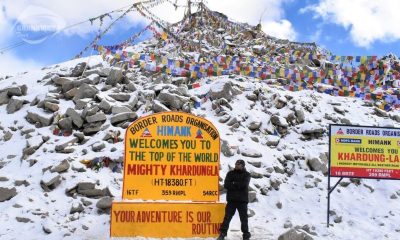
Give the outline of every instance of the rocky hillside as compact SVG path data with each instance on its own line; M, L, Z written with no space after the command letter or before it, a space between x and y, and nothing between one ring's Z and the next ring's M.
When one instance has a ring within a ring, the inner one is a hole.
M110 67L99 58L88 61L83 59L0 81L1 97L0 166L0 206L1 236L10 239L30 238L73 239L103 238L108 235L109 217L108 213L112 200L121 200L121 195L124 129L133 121L142 115L169 110L190 112L206 118L215 124L222 137L221 178L232 167L235 160L244 158L252 177L249 209L251 214L250 222L255 239L276 239L288 230L290 234L305 236L297 239L349 239L364 238L367 228L371 237L387 235L387 239L395 239L400 229L395 220L400 216L399 200L400 190L394 181L384 181L353 179L344 180L332 197L331 228L326 229L326 195L327 177L328 125L332 123L399 127L400 114L392 112L388 113L354 98L334 97L310 91L290 92L278 86L269 85L256 79L237 76L204 78L199 83L200 87L188 89L181 78L146 77L136 69L125 70L115 67ZM239 239L239 219L233 219L231 239ZM221 200L226 196L222 191Z

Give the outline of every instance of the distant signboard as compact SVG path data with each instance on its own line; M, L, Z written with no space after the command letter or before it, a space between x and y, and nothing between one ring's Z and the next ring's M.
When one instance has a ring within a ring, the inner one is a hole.
M218 236L220 228L224 215L225 204L221 203L161 203L115 202L112 204L111 217L111 226L110 233L111 237L133 237L137 236L159 238L167 238L179 237L183 238L194 237L214 237Z
M370 127L364 126L330 125L330 176L335 177L351 177L366 178L389 179L400 179L400 129L394 128Z
M127 129L125 137L125 150L123 188L122 199L165 200L185 200L214 202L219 200L219 191L220 137L216 128L208 120L190 114L178 112L164 112L143 117L132 123Z

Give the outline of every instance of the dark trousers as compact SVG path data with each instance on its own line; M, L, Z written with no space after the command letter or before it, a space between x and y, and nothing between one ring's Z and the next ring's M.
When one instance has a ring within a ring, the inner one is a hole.
M236 211L236 209L238 210L241 223L241 229L244 238L249 238L250 236L249 230L248 227L248 220L247 207L248 203L246 202L228 202L225 209L225 214L223 222L220 229L221 234L227 235L227 230L228 232L230 222Z

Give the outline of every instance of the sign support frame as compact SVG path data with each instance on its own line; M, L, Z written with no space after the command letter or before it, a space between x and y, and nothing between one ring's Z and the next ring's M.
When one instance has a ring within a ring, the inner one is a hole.
M328 163L328 181L327 192L328 190L327 197L327 228L329 228L330 221L329 217L330 205L330 196L331 194L338 185L343 179L344 178L359 178L363 179L390 180L400 180L400 178L396 178L372 177L366 177L354 176L356 177L348 176L333 176L340 178L336 184L331 188L330 186L331 170L331 147L332 141L331 143L332 130L332 126L337 126L350 127L353 125L339 124L329 124L329 132ZM352 127L365 127L370 128L389 129L397 129L395 128L384 127L374 126L368 126L357 125Z

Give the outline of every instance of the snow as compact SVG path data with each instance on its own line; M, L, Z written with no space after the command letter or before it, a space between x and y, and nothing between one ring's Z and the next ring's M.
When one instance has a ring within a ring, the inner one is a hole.
M313 239L396 239L399 233L398 221L400 213L399 200L390 198L399 190L397 182L362 179L360 185L350 184L346 187L339 186L331 195L331 209L344 220L336 224L331 216L331 227L326 228L327 194L327 177L321 173L310 171L306 162L307 158L316 157L328 151L328 140L326 132L322 138L309 141L298 140L302 131L311 130L318 126L327 129L330 122L324 117L325 113L334 114L333 106L339 104L345 113L344 117L354 124L399 127L399 123L387 118L381 118L371 114L371 108L362 106L362 102L351 98L334 97L309 91L289 92L249 78L241 81L223 77L203 79L199 88L189 90L190 94L200 96L211 90L222 89L223 83L228 79L243 88L244 92L233 99L229 104L234 108L229 114L242 120L245 127L253 120L262 121L262 128L267 129L270 116L258 102L251 107L251 102L244 97L257 89L262 89L266 97L277 94L282 102L283 96L290 95L299 103L306 106L313 102L317 104L311 112L305 111L306 122L295 127L283 138L271 135L264 135L270 140L279 140L278 146L274 149L255 142L250 138L251 134L246 128L232 132L228 126L219 122L218 118L212 110L210 101L203 102L201 108L194 109L194 114L203 115L217 127L222 138L228 141L234 151L240 151L244 149L250 153L259 152L263 157L254 159L237 154L230 158L221 154L221 170L220 175L223 179L238 157L248 162L261 161L261 169L247 164L247 170L266 175L266 169L279 165L279 159L288 154L299 158L291 163L295 173L290 177L273 171L269 178L251 179L251 189L258 189L255 185L267 188L271 186L271 181L281 181L279 188L267 191L267 195L256 194L258 201L249 204L249 208L256 214L248 220L254 239L274 239L287 230L282 227L289 221L295 226L309 225L317 235ZM51 136L51 140L38 149L29 159L38 159L37 163L30 168L27 160L20 160L22 148L26 146L26 139L19 134L20 130L14 131L12 141L0 142L0 151L4 153L0 160L9 163L0 170L0 176L10 178L5 182L0 182L0 187L12 187L15 180L26 179L30 184L27 188L23 185L16 187L18 195L8 201L0 203L1 210L0 219L0 237L6 239L108 239L110 215L96 213L95 200L84 198L93 202L83 213L68 214L72 206L77 206L82 196L75 199L65 195L65 190L73 187L80 182L94 182L97 188L109 187L116 201L121 199L122 174L112 172L107 168L102 168L97 172L88 168L82 174L71 170L61 174L63 180L57 188L50 192L44 192L39 185L40 181L48 182L59 174L46 171L43 176L43 169L54 165L67 157L72 159L72 166L78 168L86 168L78 161L107 155L111 158L122 158L124 143L108 144L100 154L89 151L87 155L81 155L82 150L102 139L105 133L100 132L83 145L73 146L77 149L68 156L49 151L55 145L60 144L69 139L61 136L53 136L48 128L41 128L36 131L45 136ZM28 84L45 75L47 71L39 71L0 82L2 87L11 85L10 81L29 85L27 98L32 99L38 95L46 94L49 87L37 84ZM14 114L7 114L4 105L0 106L1 124L4 128L18 125L25 129L35 128L24 119L26 111L34 109L26 106ZM232 221L228 239L241 239L240 222L236 214ZM277 109L272 105L267 109L271 113L279 113L281 117L287 115L285 109ZM41 136L37 135L29 140L29 145L37 145L42 141ZM30 219L31 223L16 222L16 217L25 217ZM72 107L67 102L61 101L62 108ZM12 159L7 159L6 155L18 155ZM110 152L111 147L118 148L116 152ZM50 230L50 234L45 234L43 228ZM331 184L335 183L336 178L331 178ZM257 136L262 140L264 132ZM125 239L149 239L138 237ZM18 203L22 208L12 207ZM225 193L220 200L225 202ZM305 188L307 184L315 187ZM43 110L37 109L41 114ZM276 207L281 204L281 208Z

